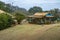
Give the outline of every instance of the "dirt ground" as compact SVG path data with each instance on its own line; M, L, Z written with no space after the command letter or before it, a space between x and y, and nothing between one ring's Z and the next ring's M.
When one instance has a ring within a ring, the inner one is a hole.
M0 40L60 40L60 34L59 36L60 32L60 23L56 24L52 24L46 25L41 25L29 24L19 25L15 25L17 26L13 27L0 31Z

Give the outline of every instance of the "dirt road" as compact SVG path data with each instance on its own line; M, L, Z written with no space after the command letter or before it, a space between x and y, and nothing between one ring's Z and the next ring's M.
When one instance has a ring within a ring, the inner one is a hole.
M29 24L25 25L27 24L23 25L18 25L14 27L12 27L8 29L1 31L0 32L0 40L42 40L40 39L41 37L44 38L42 37L46 32L47 31L57 26L60 26L60 24L56 24L44 25L39 25Z

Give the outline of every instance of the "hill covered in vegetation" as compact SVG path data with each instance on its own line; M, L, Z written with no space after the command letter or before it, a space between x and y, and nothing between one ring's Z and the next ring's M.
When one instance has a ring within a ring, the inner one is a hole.
M22 12L25 14L28 14L27 10L23 8L17 7L19 6L14 6L10 4L6 4L6 3L0 1L0 10L2 10L9 13L12 13L17 11Z

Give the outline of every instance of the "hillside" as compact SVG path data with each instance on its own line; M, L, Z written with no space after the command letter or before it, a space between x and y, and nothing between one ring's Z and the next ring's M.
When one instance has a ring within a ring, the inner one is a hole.
M18 10L21 12L22 12L27 15L28 13L26 9L18 7L19 6L14 6L10 4L6 4L6 3L0 1L0 10L2 10L9 13L12 13Z

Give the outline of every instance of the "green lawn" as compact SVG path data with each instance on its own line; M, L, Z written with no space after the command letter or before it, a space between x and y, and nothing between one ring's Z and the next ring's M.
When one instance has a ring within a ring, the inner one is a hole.
M60 24L56 24L44 25L40 25L30 24L26 24L24 25L18 25L14 27L13 27L0 31L0 40L60 40L60 34L59 36L60 32Z

